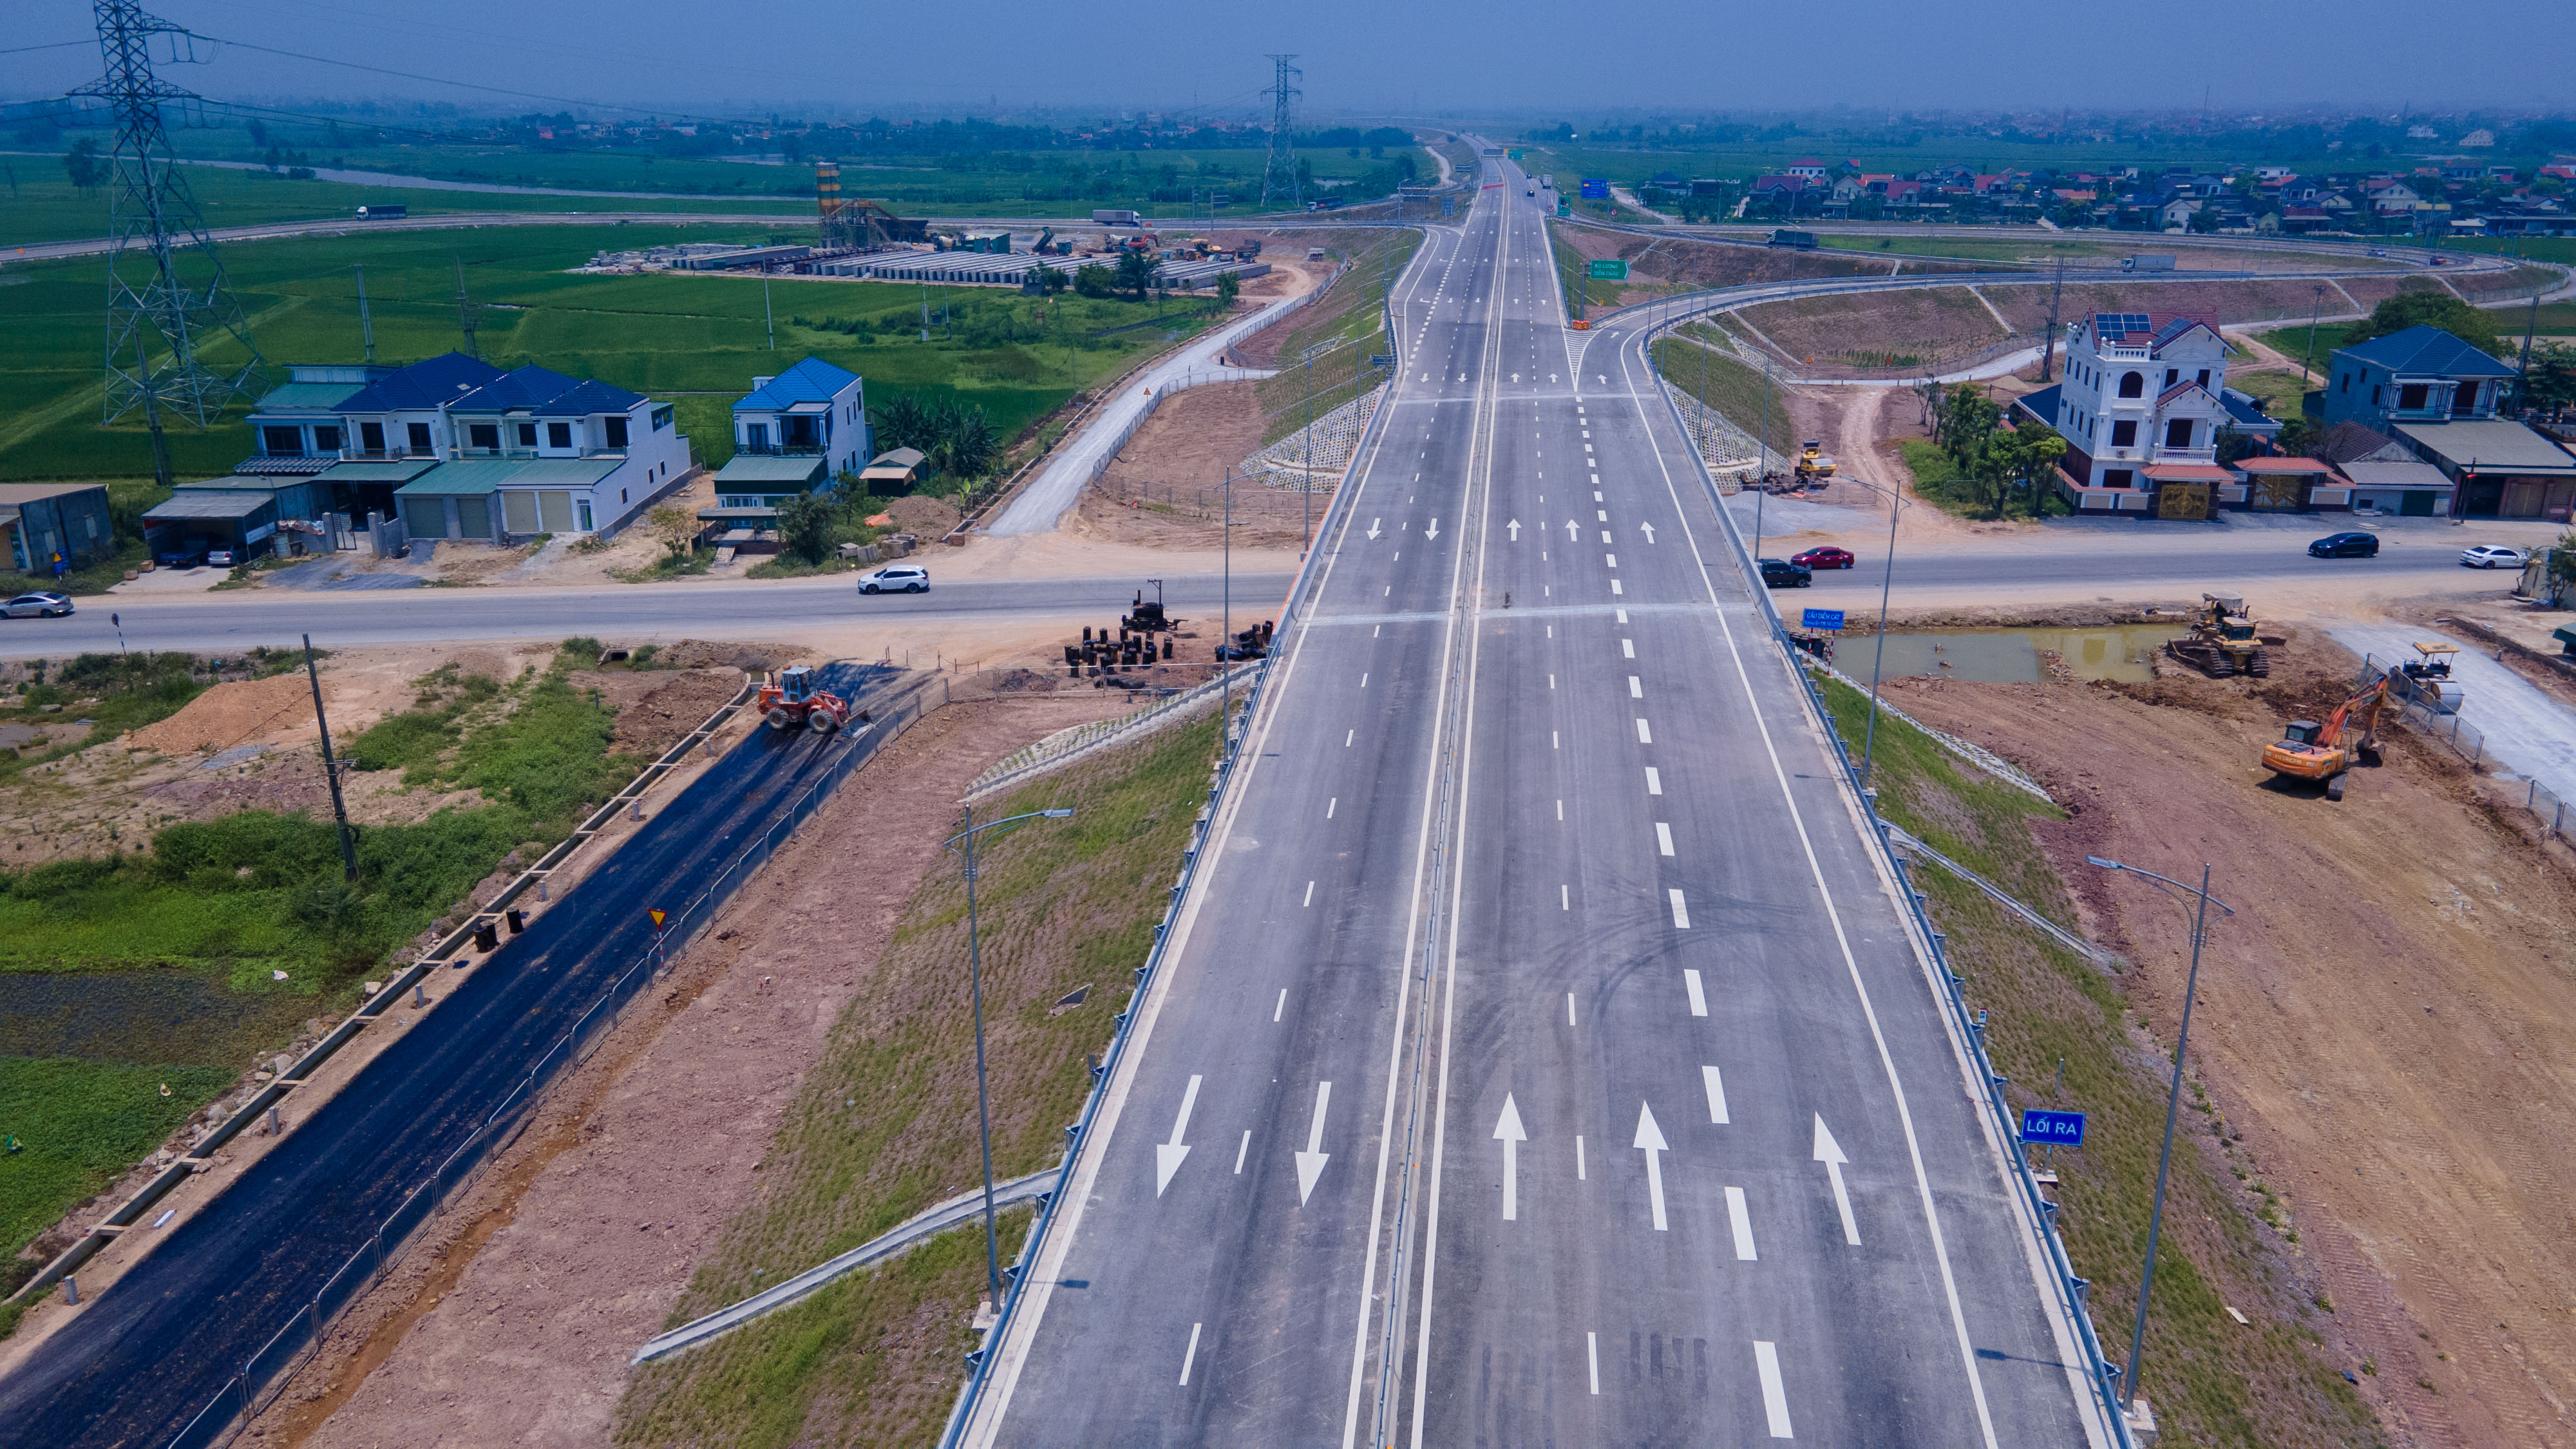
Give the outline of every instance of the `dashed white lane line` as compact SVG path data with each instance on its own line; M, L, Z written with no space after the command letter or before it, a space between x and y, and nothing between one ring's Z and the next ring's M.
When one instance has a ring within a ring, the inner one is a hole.
M1708 1013L1701 972L1696 969L1685 969L1683 975L1691 1014L1696 1017L1706 1017Z
M1350 748L1355 738L1355 727L1346 733L1346 748Z
M1648 792L1651 796L1661 796L1663 792L1657 767L1645 767L1646 784Z
M1364 672L1359 686L1364 689L1368 686L1369 673Z
M1188 1386L1190 1379L1191 1371L1203 1324L1194 1322L1179 1380L1179 1386Z
M1561 749L1560 732L1556 731L1551 731L1551 749Z
M1578 1134L1575 1139L1578 1181L1587 1180L1587 1173L1585 1155L1585 1145L1583 1136Z
M1566 998L1568 1022L1569 1026L1574 1026L1576 1022L1576 1005L1574 992L1569 991Z
M1634 721L1640 744L1651 744L1652 740L1648 723L1644 718L1639 718Z
M1327 816L1328 820L1333 818L1337 805L1337 797L1331 797L1328 801Z
M1681 929L1689 928L1690 923L1682 889L1672 888L1667 891L1675 927Z
M1632 659L1636 657L1633 639L1622 638L1623 657Z
M1243 1133L1233 1171L1235 1175L1241 1175L1246 1159L1251 1132L1247 1128Z
M1615 578L1610 581L1611 590L1614 595L1623 595L1624 591L1621 581Z
M1762 1390L1770 1437L1777 1439L1794 1438L1775 1343L1756 1340L1753 1345Z
M1273 1016L1274 1023L1281 1021L1287 992L1287 988L1282 988L1279 993Z
M1639 676L1631 675L1628 679L1631 697L1641 699L1643 695L1641 680Z
M1561 909L1570 911L1570 885L1561 885Z
M1660 854L1667 857L1675 856L1676 852L1670 827L1667 822L1657 822L1655 827Z
M1564 818L1564 803L1561 798L1556 801L1556 808L1557 818L1561 823Z
M1591 1395L1596 1396L1600 1394L1597 1342L1597 1332L1588 1331L1586 1335L1590 1391Z
M1307 887L1301 907L1311 907L1316 881L1310 880Z
M1745 1194L1741 1187L1727 1186L1723 1190L1732 1232L1733 1244L1737 1260L1747 1262L1758 1261L1750 1224Z
M1709 1104L1711 1124L1728 1125L1730 1121L1719 1067L1713 1065L1703 1065L1704 1086Z
M1624 608L1616 609L1616 615L1615 622L1624 626L1629 623L1627 612Z

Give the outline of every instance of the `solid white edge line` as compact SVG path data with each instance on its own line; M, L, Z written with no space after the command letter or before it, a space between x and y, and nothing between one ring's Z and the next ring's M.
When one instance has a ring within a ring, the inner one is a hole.
M1157 971L1131 1029L1137 1033L1120 1060L1093 1120L1092 1139L1082 1143L1072 1180L1057 1208L1068 1216L1051 1229L1007 1341L991 1346L1000 1356L959 1437L960 1445L988 1449L1000 1426L1093 1191L1110 1143L1178 969ZM1228 796L1209 837L1220 857L1264 753L1261 748L1278 713L1277 702L1302 660L1308 633L1301 615L1296 642L1245 746L1244 772ZM1308 612L1327 589L1383 443L1382 434L1351 493L1352 507L1343 513L1332 548L1308 598ZM1195 876L1164 961L1175 969L1186 959L1188 942L1205 904L1206 893ZM1419 284L1411 275L1423 254L1419 250L1401 282L1410 287ZM1363 1291L1362 1334L1367 1318Z
M1980 1429L1986 1449L2001 1449L1975 1355L1922 1152L1902 1084L1810 834L1738 644L1723 600L1718 594L1663 455L1662 444L1645 412L1643 396L1634 396L1640 424L1647 429L1659 467L1675 505L1678 524L1688 540L1782 795L1882 1064L1898 1114ZM1617 352L1624 380L1636 394L1625 344Z

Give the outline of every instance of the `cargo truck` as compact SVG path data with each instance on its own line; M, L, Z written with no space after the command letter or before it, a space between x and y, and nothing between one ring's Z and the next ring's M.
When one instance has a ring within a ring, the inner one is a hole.
M2175 270L2177 258L2172 255L2139 254L2127 257L2122 263L2122 270L2129 272L2167 272Z

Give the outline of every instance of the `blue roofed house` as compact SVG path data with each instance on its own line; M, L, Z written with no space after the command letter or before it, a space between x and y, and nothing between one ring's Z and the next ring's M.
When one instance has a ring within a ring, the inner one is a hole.
M272 490L278 530L293 533L333 511L360 525L371 514L399 515L414 537L501 542L534 535L609 532L678 486L691 469L688 440L676 430L671 406L615 386L529 365L507 371L477 358L453 352L406 366L296 365L290 381L261 400L250 417L259 452L236 467L234 478L204 487Z
M857 474L870 458L871 430L866 417L862 380L857 374L809 356L777 375L753 378L753 390L732 405L736 453L713 477L715 506L698 510L699 521L722 534L732 534L735 547L758 550L761 533L776 529L778 504L795 494L827 490L842 473Z
M2516 374L2515 370L2442 329L2420 325L2333 352L2328 369L2323 415L2329 428L2348 421L2394 438L2453 483L2448 512L2454 517L2547 519L2563 523L2576 516L2576 456L2547 436L2496 414Z

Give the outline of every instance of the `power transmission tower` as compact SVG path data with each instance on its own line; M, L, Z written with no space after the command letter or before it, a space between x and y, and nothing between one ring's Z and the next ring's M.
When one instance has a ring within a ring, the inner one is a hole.
M1294 54L1271 54L1277 71L1274 86L1265 93L1273 98L1274 108L1270 144L1263 182L1262 206L1266 209L1283 197L1292 210L1302 207L1302 195L1291 142L1291 100L1303 93L1292 85L1303 73L1291 64Z
M479 359L481 355L476 335L477 310L468 295L460 255L451 254L455 269L457 288L457 300L465 354Z
M117 127L111 166L111 242L102 427L141 406L151 432L157 477L167 486L171 469L160 417L165 406L204 426L236 396L254 393L262 385L262 362L239 306L225 287L222 265L169 144L161 115L164 101L197 101L194 93L156 78L149 50L153 36L168 36L171 60L194 60L193 38L184 28L145 13L131 0L94 0L93 8L105 65L102 79L71 92L106 101ZM220 369L205 362L204 349L229 337L247 354L239 365Z

